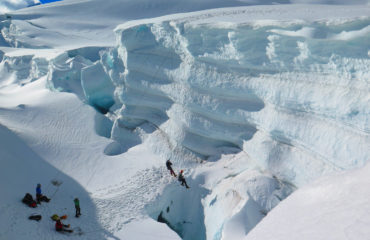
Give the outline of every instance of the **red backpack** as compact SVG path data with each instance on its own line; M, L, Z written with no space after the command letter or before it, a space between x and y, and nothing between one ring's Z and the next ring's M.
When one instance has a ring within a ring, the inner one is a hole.
M63 226L60 220L57 220L55 226L55 227L57 231L61 231L63 228Z

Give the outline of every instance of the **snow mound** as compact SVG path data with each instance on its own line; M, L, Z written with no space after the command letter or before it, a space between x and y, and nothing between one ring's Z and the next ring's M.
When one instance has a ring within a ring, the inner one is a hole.
M367 186L370 184L369 171L369 164L363 168L352 171L347 173L334 175L323 178L298 190L294 193L278 206L251 231L245 240L260 239L272 239L276 240L285 239L336 239L340 240L351 239L367 239L370 234L369 228L365 227L370 220L366 213L369 209L369 205L366 199L370 198Z

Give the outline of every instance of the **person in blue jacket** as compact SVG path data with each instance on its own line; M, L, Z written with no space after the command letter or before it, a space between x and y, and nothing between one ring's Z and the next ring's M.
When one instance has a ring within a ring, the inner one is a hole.
M41 183L37 184L36 191L36 200L38 204L41 204L40 200L41 202L42 193L41 188L41 184L39 184Z
M41 185L42 184L38 183L36 189L36 200L37 204L41 204L41 201L49 202L50 200L50 199L43 195L42 196Z

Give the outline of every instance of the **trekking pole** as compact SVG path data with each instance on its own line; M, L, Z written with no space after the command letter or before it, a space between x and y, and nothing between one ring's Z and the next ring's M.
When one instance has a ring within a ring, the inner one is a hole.
M57 188L55 192L50 196L50 199L52 199L58 191L59 190L59 186L57 186Z

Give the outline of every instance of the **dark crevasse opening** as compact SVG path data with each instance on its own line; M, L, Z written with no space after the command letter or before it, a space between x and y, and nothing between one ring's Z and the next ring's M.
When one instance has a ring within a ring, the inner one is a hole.
M189 178L187 181L191 189L187 189L178 182L177 181L167 186L162 195L154 202L147 206L147 211L151 217L159 222L166 224L180 236L183 240L206 240L206 230L204 222L204 212L201 200L210 192L199 185L199 179L194 180Z

